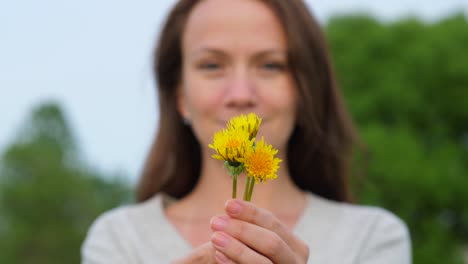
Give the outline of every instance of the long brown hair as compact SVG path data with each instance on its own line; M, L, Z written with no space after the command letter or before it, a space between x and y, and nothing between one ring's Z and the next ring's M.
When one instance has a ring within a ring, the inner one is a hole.
M302 0L263 0L275 13L284 27L288 45L288 61L299 95L298 111L296 125L289 141L287 155L290 173L293 180L300 189L309 191L326 198L338 201L352 201L349 185L350 160L356 136L352 123L344 106L332 67L327 45L319 24L313 17ZM191 11L200 0L181 0L175 5L164 24L154 58L154 72L158 87L160 119L158 133L149 153L137 190L137 201L144 201L160 191L177 198L183 197L193 189L199 178L201 159L200 146L191 129L185 125L177 109L177 100L176 89L181 79L182 57L182 37L187 19Z

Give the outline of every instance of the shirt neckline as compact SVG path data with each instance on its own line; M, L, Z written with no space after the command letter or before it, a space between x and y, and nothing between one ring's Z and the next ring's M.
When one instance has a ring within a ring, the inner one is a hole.
M189 251L194 249L190 242L185 239L179 231L174 225L167 217L165 210L165 205L172 203L175 199L163 193L161 193L156 195L155 200L157 209L157 213L162 222L168 228L163 228L164 232L166 232L166 237L172 237L176 240L177 244L181 245L185 250ZM306 194L306 200L304 208L298 220L292 229L293 234L298 234L308 226L305 225L310 224L310 217L313 213L312 204L314 204L314 195L308 192Z

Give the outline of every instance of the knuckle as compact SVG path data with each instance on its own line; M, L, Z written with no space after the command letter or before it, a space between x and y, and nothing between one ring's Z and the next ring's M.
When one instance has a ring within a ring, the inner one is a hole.
M296 247L296 251L301 255L308 257L309 255L309 247L305 242L301 240L297 240Z
M303 244L302 250L303 254L302 258L303 257L305 261L306 263L309 257L310 251L309 246L304 243Z
M259 218L260 214L259 208L258 208L254 206L252 206L251 209L251 219L249 219L253 222L257 222L255 221Z
M274 214L273 213L269 211L266 211L264 212L265 218L272 219L270 218L275 218Z
M303 242L304 248L304 254L306 258L307 260L308 258L310 253L310 249L308 245L304 243Z
M241 223L238 223L237 234L236 233L237 237L238 238L242 238L246 236L247 236L248 232L245 224Z
M300 261L300 263L307 263L307 261L309 257L310 250L308 245L304 242L301 240L299 240L296 244L295 249L293 250L296 254L297 257Z
M231 222L233 223L230 229L230 234L231 232L232 236L238 239L239 239L247 235L248 231L247 232L246 227L242 222L234 220L234 221Z
M262 219L261 220L265 225L266 228L272 231L275 231L279 229L281 225L279 221L273 213L269 211L265 210L262 215Z
M276 234L274 233L272 238L266 243L265 248L265 254L270 257L274 257L281 252L281 250L284 244L283 240Z
M278 220L275 219L277 218L271 218L272 220L270 222L270 230L274 231L275 232L279 231L281 229L282 225ZM272 215L271 215L272 217L274 216Z
M235 245L233 245L232 249L231 247L231 252L230 252L232 256L236 259L240 259L241 260L245 258L246 250L247 249L238 244Z

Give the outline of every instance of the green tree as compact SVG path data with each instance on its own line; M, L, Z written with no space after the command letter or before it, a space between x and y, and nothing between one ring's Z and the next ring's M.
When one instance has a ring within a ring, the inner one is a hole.
M79 249L87 230L94 219L103 211L131 200L128 184L115 175L103 175L89 168L81 159L76 142L65 117L58 105L54 103L47 103L37 107L19 131L16 140L6 150L2 157L0 168L0 249L0 263L80 263Z
M454 15L439 22L430 24L411 18L386 25L366 15L334 17L326 27L339 80L354 119L370 154L368 173L357 194L361 202L383 206L394 212L405 220L409 226L414 246L414 264L462 263L461 249L468 244L468 89L468 21L463 15Z

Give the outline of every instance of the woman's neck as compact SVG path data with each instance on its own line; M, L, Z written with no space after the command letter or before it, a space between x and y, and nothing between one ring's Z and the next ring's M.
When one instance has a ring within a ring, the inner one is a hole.
M181 200L180 205L186 208L196 208L197 215L201 217L207 215L212 216L216 214L224 213L224 205L227 200L231 199L232 191L232 178L224 167L221 161L215 160L210 157L203 157L203 161L200 179L192 192ZM291 178L288 173L287 165L283 161L277 173L279 178L272 180L267 181L269 182L256 184L253 192L252 201L259 207L264 208L272 212L278 216L288 216L297 214L298 211L301 212L305 204L305 197L303 192L293 183ZM245 181L245 173L238 176L237 191L237 198L242 199Z
M218 215L225 214L224 205L227 200L231 199L232 189L232 179L228 174L221 161L214 160L210 157L204 157L205 163L203 163L200 178L197 184L191 193L166 208L166 215L173 224L183 238L193 246L197 246L208 241L212 233L208 223L213 216ZM256 184L253 192L252 201L257 206L268 210L278 217L278 219L291 229L296 225L306 206L306 197L302 191L294 185L288 173L286 164L281 164L278 174L278 178L264 183ZM245 175L240 175L238 181L238 190L237 197L242 198L245 180Z

